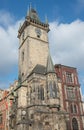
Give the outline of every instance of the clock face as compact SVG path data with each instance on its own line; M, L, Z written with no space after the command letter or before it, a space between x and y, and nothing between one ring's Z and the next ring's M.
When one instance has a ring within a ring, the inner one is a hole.
M35 31L38 37L39 36L40 38L41 34L41 30L38 28L36 28Z
M22 112L22 115L26 115L26 111L24 109Z

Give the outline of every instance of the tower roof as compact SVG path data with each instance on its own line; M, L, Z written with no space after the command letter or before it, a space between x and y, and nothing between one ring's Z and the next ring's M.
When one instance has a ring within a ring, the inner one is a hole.
M30 8L28 12L28 16L34 20L41 22L40 21L40 20L37 13L35 9L31 8Z
M46 70L47 68L47 73L51 73L49 72L54 73L55 73L55 71L52 59L50 55L50 51L48 54L47 62L47 66Z

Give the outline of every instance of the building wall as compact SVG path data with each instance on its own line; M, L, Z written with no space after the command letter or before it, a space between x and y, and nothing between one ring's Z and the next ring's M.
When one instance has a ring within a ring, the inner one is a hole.
M8 108L7 97L6 99L8 92L9 91L4 90L6 91L3 90L0 94L2 98L1 97L0 104L0 130L6 130L7 128L7 114Z
M56 66L55 64L55 69L58 77L62 82L62 87L63 103L63 107L68 113L69 111L69 116L71 127L72 130L72 122L73 118L77 118L76 119L78 123L78 126L80 130L83 130L84 126L83 125L83 119L84 115L83 108L82 100L80 90L80 85L78 80L78 76L76 68L71 67L62 65L61 64L57 64Z

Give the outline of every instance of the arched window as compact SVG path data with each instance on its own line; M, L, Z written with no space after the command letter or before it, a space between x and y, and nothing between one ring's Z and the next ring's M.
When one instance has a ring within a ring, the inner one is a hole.
M56 83L54 81L53 86L54 97L57 97L57 90Z
M49 90L51 99L52 98L56 98L57 96L57 92L56 83L54 82L50 82L49 85Z
M72 126L73 130L79 130L78 127L78 123L75 117L74 119L73 117L72 122Z
M50 97L53 98L52 86L52 81L51 83L50 81L49 86Z
M39 88L38 86L38 99L43 100L44 100L44 88L40 86Z

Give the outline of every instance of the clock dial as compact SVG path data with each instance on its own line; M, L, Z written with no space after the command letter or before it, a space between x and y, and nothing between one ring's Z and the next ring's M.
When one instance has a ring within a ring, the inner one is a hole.
M24 109L22 112L22 115L26 115L26 111Z
M41 30L38 28L36 28L35 31L38 37L39 36L40 38L41 34Z

